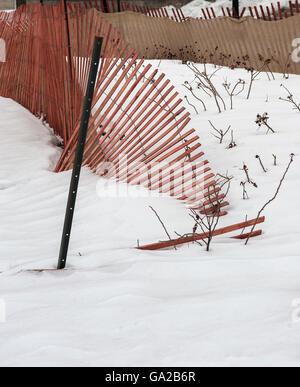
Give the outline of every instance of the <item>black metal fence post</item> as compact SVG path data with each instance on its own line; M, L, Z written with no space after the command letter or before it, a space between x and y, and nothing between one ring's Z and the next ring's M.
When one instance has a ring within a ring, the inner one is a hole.
M64 0L64 8L65 16L66 28L68 44L68 58L70 69L70 76L72 81L73 79L73 69L72 71L73 66L72 62L73 60L71 54L71 45L70 34L69 21L67 4L67 0Z
M117 4L118 12L121 12L121 0L118 0Z
M26 5L26 0L16 0L16 8L17 8L22 5Z
M108 0L103 0L104 10L105 13L109 13L109 11Z
M239 18L239 0L232 0L233 16L235 18Z
M93 51L86 93L84 101L81 120L81 124L79 129L77 145L75 153L75 157L67 205L64 225L59 256L58 266L58 270L65 269L72 226L74 212L78 188L81 169L83 158L88 126L91 110L96 80L99 64L103 38L99 37L96 37L94 43Z

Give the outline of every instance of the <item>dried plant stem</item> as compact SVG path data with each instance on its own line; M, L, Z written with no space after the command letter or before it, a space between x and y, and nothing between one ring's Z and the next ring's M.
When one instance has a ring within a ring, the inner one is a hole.
M243 169L245 173L247 180L248 183L253 185L256 189L258 187L256 183L250 179L249 172L249 170L246 164L244 162L243 164Z
M217 106L219 113L221 113L221 107L219 101L220 100L221 101L223 105L223 109L226 110L226 105L223 98L217 90L213 83L211 79L216 73L220 69L216 69L211 75L207 74L206 67L204 64L204 71L201 72L193 63L188 64L187 62L187 67L193 72L195 77L198 81L198 88L203 90L208 95L213 97Z
M206 251L210 251L210 246L213 238L214 232L219 222L221 214L221 210L222 204L228 195L230 188L232 177L224 176L218 174L223 181L212 185L212 190L210 189L208 193L208 208L204 204L202 210L199 215L195 210L191 209L190 217L195 221L192 234L195 235L199 227L202 231L202 233L206 235L206 238L201 239L206 246ZM227 186L226 191L222 197L219 197L217 193L217 185L222 189L226 184Z
M245 243L246 246L257 224L257 222L263 212L268 205L275 200L278 194L287 174L292 163L294 158L294 154L292 153L290 156L290 160L282 177L277 188L275 193L271 199L267 201L259 211L257 215L256 220L253 226Z
M265 168L259 155L257 155L254 157L258 159L261 166L264 172L266 173L267 171Z
M217 134L212 133L214 137L216 137L219 141L221 145L223 142L223 140L226 135L229 131L231 127L230 125L225 132L221 129L220 130L215 127L209 119L209 122L212 127Z
M239 79L233 87L231 91L230 92L230 87L231 85L226 81L227 82L223 83L223 86L228 95L230 99L230 108L232 111L233 107L233 97L238 95L242 93L245 87L245 81L241 79ZM236 90L239 85L241 85L241 89L238 91L236 91Z
M226 148L231 149L237 146L237 145L234 139L233 130L231 130L231 141L228 146L228 147Z
M282 84L280 86L284 88L288 94L289 95L285 98L279 97L279 100L285 101L292 104L293 105L293 109L296 110L300 111L300 103L297 104L294 99L292 94L289 89Z
M249 199L248 192L247 194L246 188L246 186L245 188L247 182L241 182L240 184L243 188L243 200Z
M247 99L249 99L253 84L254 81L263 70L266 65L268 64L266 60L263 65L259 70L256 71L252 68L247 70L250 71L250 79L248 91L247 95Z
M157 212L152 206L149 206L149 208L153 211L163 228L165 232L169 239L169 240L173 240L172 239L167 229ZM176 246L174 246L175 251L176 250Z
M196 96L194 92L193 91L192 87L190 85L188 86L185 84L182 85L187 89L187 90L191 92L192 96L199 101L200 101L203 107L204 111L208 111L207 110L206 106L203 100Z
M193 107L197 115L198 114L199 114L195 106L191 103L189 101L187 96L185 96L185 98L188 104L189 105Z

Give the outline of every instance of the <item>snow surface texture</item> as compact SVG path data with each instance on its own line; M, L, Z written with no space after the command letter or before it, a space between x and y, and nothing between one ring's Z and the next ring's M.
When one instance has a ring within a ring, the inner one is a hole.
M223 16L222 7L226 10L226 7L232 8L232 0L216 0L216 2L209 2L205 0L194 0L189 3L181 8L186 18L187 17L192 17L196 18L203 17L201 10L203 8L208 8L213 7L217 16ZM247 9L244 16L248 16L249 12L248 8L250 6L252 7L261 5L264 6L270 6L271 2L270 0L239 0L239 5L241 11L243 7L247 7ZM281 0L280 3L282 7L289 7L289 0ZM277 8L277 2L275 1L273 3ZM171 11L172 6L166 8Z
M197 245L182 246L177 250L149 252L134 249L139 238L141 243L154 242L167 237L148 206L152 205L158 212L172 235L175 230L180 233L191 232L192 222L182 203L170 198L134 198L139 190L133 187L129 188L130 198L100 198L97 194L108 184L84 168L81 180L68 261L68 271L35 273L24 270L38 268L52 268L56 266L70 176L70 172L56 174L52 172L61 151L51 131L22 107L8 99L0 98L1 121L0 126L0 298L6 303L6 323L0 323L0 366L9 366L299 366L300 341L297 305L300 297L299 179L300 113L278 98L285 95L281 82L289 87L299 102L300 77L292 75L287 81L275 73L276 80L269 81L265 73L254 83L250 100L246 100L246 90L233 100L234 109L230 111L228 98L220 86L226 78L230 83L239 78L250 81L247 71L222 68L212 79L226 100L228 109L219 115L212 99L202 94L208 112L203 112L200 103L189 97L199 111L198 116L191 107L193 123L199 134L203 149L214 171L234 176L229 197L231 213L222 219L220 227L255 217L260 206L273 195L291 154L295 152L295 160L278 198L267 209L263 236L252 239L246 248L243 241L230 239L227 235L216 238L209 253ZM181 84L194 78L186 66L174 61L153 61L174 83L184 96L187 92ZM221 146L213 135L208 120L223 129L232 126L237 147L228 150L229 135ZM250 200L242 200L241 181L245 179L242 164L243 160L248 165L250 175L259 188L248 188ZM254 123L257 113L269 112L269 122L276 132L267 134ZM255 156L260 155L268 171L264 174ZM278 156L278 166L273 166L272 152ZM214 71L214 66L207 66L209 73Z

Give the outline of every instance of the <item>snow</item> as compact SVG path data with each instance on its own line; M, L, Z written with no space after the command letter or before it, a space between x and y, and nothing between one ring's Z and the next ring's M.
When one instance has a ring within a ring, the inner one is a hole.
M118 198L96 194L113 188L113 184L97 177L84 167L82 173L68 260L68 271L29 272L25 270L39 268L55 268L58 254L70 176L70 172L56 174L52 172L61 152L56 138L48 127L12 100L0 98L0 218L0 297L6 304L6 322L1 324L0 366L291 366L299 366L300 325L291 317L300 314L295 307L300 297L299 226L298 219L299 157L300 134L298 124L300 113L278 97L286 95L281 82L293 92L295 100L299 102L300 76L292 75L286 80L278 73L272 81L263 72L254 83L250 99L246 99L247 89L233 100L233 111L229 107L229 100L221 86L226 79L232 83L241 77L249 84L249 75L245 70L221 68L212 79L226 100L227 110L220 114L210 97L200 94L207 106L207 112L189 95L182 85L186 80L193 82L193 75L185 65L175 61L152 61L196 107L199 115L190 106L192 125L197 130L204 151L213 171L234 176L229 197L229 214L221 220L220 227L255 217L259 208L273 195L289 160L289 153L295 153L295 158L278 198L265 211L266 221L262 226L265 234L251 240L247 248L242 241L230 239L227 235L215 238L209 253L197 245L182 246L177 251L171 250L151 252L135 250L138 238L142 244L167 238L148 206L153 206L158 212L172 235L191 231L192 221L182 203L170 198L160 198L141 195L137 188L129 187L127 197ZM208 120L221 129L232 126L237 147L228 150L229 136L221 145L212 135ZM249 200L243 200L240 182L246 178L241 168L244 161L249 168L250 175L259 188L248 188ZM257 113L268 112L275 134L267 134L254 123ZM268 171L264 173L255 157L256 153L260 155ZM273 153L277 155L278 166L273 166ZM211 74L216 69L211 65L206 67Z
M203 0L194 0L182 7L181 8L186 18L187 17L192 17L196 18L203 17L201 10L203 8L213 8L217 16L223 16L222 6L225 10L228 6L231 10L232 6L232 0L217 0L214 2ZM258 6L262 5L263 7L267 6L270 7L270 0L239 0L239 6L241 11L245 6L247 9L244 16L248 16L249 12L248 7ZM289 8L289 0L280 0L281 7ZM170 12L173 7L171 5L170 7L166 7ZM277 7L277 2L273 2L274 6Z

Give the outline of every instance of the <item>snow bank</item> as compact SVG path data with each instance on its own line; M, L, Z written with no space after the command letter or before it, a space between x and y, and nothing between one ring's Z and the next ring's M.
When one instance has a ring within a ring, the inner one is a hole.
M184 246L177 250L147 252L134 249L138 240L145 243L165 238L164 232L148 207L152 205L159 213L171 233L191 231L192 222L182 204L172 199L134 198L137 188L130 187L131 197L119 198L99 197L96 193L106 182L84 169L82 175L71 243L67 271L36 273L23 271L30 268L55 267L58 253L70 173L54 174L52 170L61 152L51 131L24 109L12 101L1 97L0 149L0 298L6 302L7 321L1 324L0 366L88 366L251 366L295 366L299 364L300 326L293 317L299 312L295 308L300 297L300 239L298 199L299 193L299 157L300 135L298 124L300 113L277 97L286 95L280 86L283 82L300 102L300 76L292 76L287 81L275 73L276 80L269 81L265 73L254 83L251 99L246 101L245 92L234 99L234 109L219 114L211 98L203 96L207 107L207 113L190 96L190 101L198 107L199 115L192 111L192 122L199 134L201 143L214 171L234 176L230 197L230 214L222 219L221 226L255 216L259 207L273 194L292 151L296 154L294 163L276 201L267 209L263 235L251 241L248 247L225 236L216 239L209 254L197 245ZM178 62L162 61L159 65L184 96L186 92L182 85L185 80L194 81L187 67ZM221 85L226 78L230 83L239 78L249 81L247 71L222 68L214 77L214 82L228 103ZM208 119L221 128L233 127L237 148L227 149L229 137L220 145L212 135ZM240 181L244 180L242 161L248 165L250 174L259 187L248 189L250 200L242 200ZM277 132L273 135L257 129L254 122L256 113L269 112L270 123ZM259 153L268 171L264 174L255 157ZM273 153L277 155L278 166L273 166ZM214 66L208 66L208 72L214 71Z

